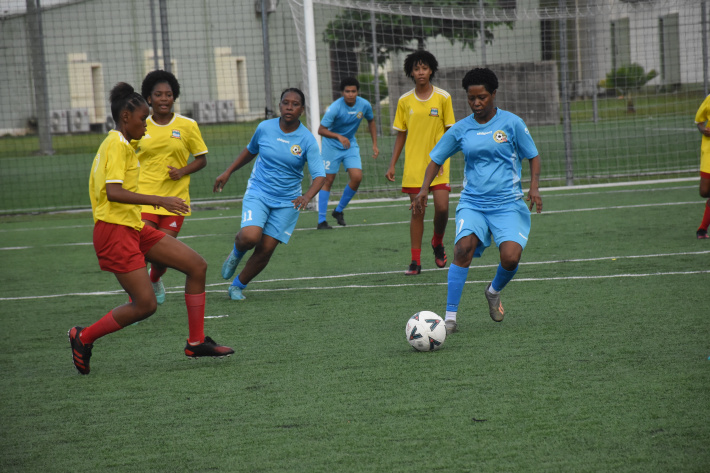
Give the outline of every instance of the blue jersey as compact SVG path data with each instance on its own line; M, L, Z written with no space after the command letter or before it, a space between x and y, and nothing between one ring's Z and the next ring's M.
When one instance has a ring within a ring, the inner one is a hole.
M521 199L523 195L521 184L521 174L522 160L535 158L539 153L524 121L513 113L497 109L496 114L488 123L481 125L474 118L473 114L453 125L443 136L430 153L431 160L441 165L451 156L459 151L463 152L465 163L463 186L460 202L468 202L477 207L489 208Z
M307 162L311 178L326 177L317 141L311 132L302 123L294 132L288 133L283 132L279 125L279 118L274 118L260 123L247 147L249 152L258 155L248 182L246 193L257 193L278 200L290 201L302 195L303 170Z
M346 137L351 142L351 148L358 147L355 134L363 118L369 121L374 119L372 107L369 101L358 96L356 99L355 104L351 107L346 104L344 98L342 97L332 103L326 111L320 124L332 132ZM336 139L324 137L322 139L323 146L327 146L339 150L344 150L342 144Z

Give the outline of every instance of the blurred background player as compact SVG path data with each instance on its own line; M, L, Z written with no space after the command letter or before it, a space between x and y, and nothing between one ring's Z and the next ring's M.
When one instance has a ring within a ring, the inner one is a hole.
M472 257L479 257L490 244L492 236L500 251L500 261L494 279L483 291L488 302L490 317L497 322L503 321L504 310L500 300L500 292L516 273L521 256L527 242L531 223L530 212L535 205L539 214L542 210L542 200L539 193L540 161L537 149L523 120L514 114L495 108L495 97L498 86L497 76L489 68L477 68L468 72L462 80L462 85L467 95L469 105L473 113L450 128L431 152L431 162L427 168L420 192L413 202L414 212L423 212L427 202L427 190L443 163L458 151L462 151L465 159L465 184L456 212L456 229L454 259L448 271L447 301L445 321L448 334L457 331L457 312ZM530 162L531 180L527 199L530 203L528 208L522 200L524 196L520 183L522 162L525 158Z
M708 239L708 228L710 224L710 127L707 126L710 118L710 95L704 99L696 114L695 122L702 136L701 145L700 180L699 190L700 196L707 199L705 206L704 214L700 225L696 232L697 239Z
M432 85L431 81L438 69L438 62L432 54L426 51L419 50L405 57L404 68L406 75L414 81L415 88L399 97L393 128L398 131L393 149L393 153L386 177L390 181L394 181L396 164L404 147L405 153L405 160L402 181L402 192L408 194L411 202L419 192L429 160L429 153L447 129L455 123L451 97L446 91ZM450 173L447 161L430 184L434 202L435 211L433 220L434 232L431 242L436 265L441 268L446 265L447 258L443 244L443 239L449 215ZM424 208L420 212L411 212L410 229L411 263L405 274L410 275L421 274L421 250L424 227Z
M172 73L161 70L156 70L149 73L142 82L141 92L153 112L147 120L147 131L138 143L136 152L140 163L139 186L141 193L153 194L161 196L176 196L182 198L189 207L190 203L189 187L190 183L190 174L197 172L206 166L207 149L196 121L172 112L173 104L180 94L180 84ZM156 208L150 205L142 205L141 217L145 224L176 238L182 226L185 216L190 214L190 209L183 215L176 215L163 208ZM165 290L161 277L168 268L156 263L151 264L150 278L159 305L165 301ZM191 153L194 157L193 162L187 163Z
M130 140L138 140L144 135L149 109L145 99L128 84L119 82L111 91L110 97L112 116L116 124L102 143L94 159L89 181L89 191L95 225L93 235L93 242L101 269L113 273L130 298L129 302L113 309L98 321L88 327L75 326L68 331L75 368L82 374L89 374L93 343L97 339L150 316L156 311L157 301L145 266L147 261L176 269L186 274L185 295L188 316L189 336L184 351L188 357L222 357L234 353L231 348L218 345L209 337L204 336L205 284L207 264L201 256L185 244L166 234L144 224L141 219L141 205L161 207L174 214L185 214L190 210L183 198L172 196L137 194L138 185L139 162Z
M234 247L223 264L221 274L224 279L231 279L242 257L250 250L254 250L241 272L233 281L228 290L230 300L245 300L242 292L250 281L265 268L279 243L287 244L298 220L300 210L304 209L320 189L325 179L325 174L318 144L315 137L299 120L305 109L305 98L303 92L295 87L282 91L279 105L280 117L263 121L258 126L248 145L225 171L216 178L213 191L220 193L232 173L249 163L258 155L246 188L242 204L241 228L235 238ZM303 170L307 163L312 180L309 189L302 195Z
M326 221L327 208L331 187L342 163L349 176L349 182L345 187L339 203L332 213L338 224L342 226L346 226L343 211L357 191L362 180L362 165L359 146L355 135L363 118L367 120L369 132L372 140L373 159L377 158L378 154L376 125L371 104L365 99L358 96L360 84L356 78L349 77L341 80L340 87L342 96L330 105L323 116L317 133L323 137L322 144L322 155L326 176L324 184L318 195L318 229L329 229L333 228Z

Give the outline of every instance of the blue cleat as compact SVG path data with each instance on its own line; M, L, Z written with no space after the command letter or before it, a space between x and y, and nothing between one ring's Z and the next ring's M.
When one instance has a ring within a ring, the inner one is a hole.
M156 282L152 284L158 305L165 303L166 295L164 285L161 278Z
M247 298L242 294L242 289L237 286L230 286L228 290L229 295L231 300L244 300Z
M222 265L221 276L225 279L230 279L232 278L241 259L235 256L233 251L230 251L229 255Z

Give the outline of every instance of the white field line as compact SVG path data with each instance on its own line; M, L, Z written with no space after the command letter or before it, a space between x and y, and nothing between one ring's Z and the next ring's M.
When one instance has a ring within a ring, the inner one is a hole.
M651 207L686 205L700 205L703 201L692 201L688 202L678 202L656 203L615 206L583 208L581 209L571 209L544 211L540 214L534 213L530 215L536 215L557 214L596 211ZM50 247L58 247L77 246L92 245L92 242L80 242L76 243L53 244L33 246L24 246L0 247L0 251L19 250L26 250L35 248ZM353 228L375 226L381 226L410 224L409 220L404 221L382 222L376 223L350 224L345 227L335 226L334 229ZM195 235L181 235L179 239L188 239L219 236L221 234L199 234ZM295 231L316 231L316 228L296 228ZM210 220L223 217L211 217L202 219L193 219L196 220ZM380 208L380 207L363 207L362 209ZM38 231L43 229L33 228L28 230ZM80 226L75 227L63 227L66 228L80 228ZM449 218L449 221L454 221L454 218ZM51 228L47 228L43 230L51 230ZM239 218L237 217L228 217L231 218Z
M353 284L333 286L322 286L283 288L273 288L255 289L252 285L288 281L329 280L344 278L378 276L390 274L402 274L401 270L396 271L357 273L327 276L319 276L262 280L253 281L248 292L278 292L300 290L329 290L353 288L358 289L394 288L398 287L445 286L447 282L434 283L430 282L422 283L374 284ZM706 274L710 274L710 270L696 271L661 272L632 274L627 273L590 276L576 276L533 278L522 278L512 279L516 282L524 282L621 278ZM632 259L681 256L710 254L710 250L705 251L658 254L622 256L609 256L605 257L542 261L521 263L521 265L540 265ZM0 301L34 300L74 296L99 296L124 294L124 290L120 290L89 292L76 292L33 296L11 297L0 297ZM226 286L230 282L207 284L208 288L216 288L205 291L212 293L224 292L224 289L217 289L218 286ZM166 288L166 292L172 294L183 294L183 286L177 286L172 288ZM497 267L497 263L490 265L476 266L469 268L472 270ZM466 284L488 283L489 279L484 280L467 280ZM427 270L429 271L446 271L446 268Z

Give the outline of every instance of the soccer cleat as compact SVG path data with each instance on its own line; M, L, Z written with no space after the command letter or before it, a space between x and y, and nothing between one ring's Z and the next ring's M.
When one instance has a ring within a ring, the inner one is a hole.
M697 240L698 239L706 239L710 238L710 237L708 234L707 230L702 229L698 229L696 233Z
M458 331L457 327L457 322L454 320L446 320L445 323L447 336L453 333Z
M70 343L72 349L73 361L75 367L80 374L85 375L90 374L90 364L89 364L92 353L93 344L84 344L80 338L80 334L84 329L84 327L75 326L69 330L68 335Z
M487 290L491 287L491 283L489 283L484 292L489 306L489 313L491 318L496 322L501 322L504 317L504 310L502 304L500 300L500 294L492 294Z
M157 302L159 305L164 303L165 301L166 295L164 285L161 278L156 282L152 283L153 288L156 298Z
M416 261L412 260L407 271L405 271L405 275L417 275L421 273L421 265L417 265Z
M235 256L233 251L230 251L229 255L222 265L221 274L224 279L231 279L234 274L239 263L241 259Z
M317 228L318 230L325 229L332 229L333 227L328 224L327 221L323 221L318 223Z
M343 212L338 212L334 210L331 214L333 218L335 218L338 224L342 226L346 226L346 223L344 219L344 215Z
M202 357L217 357L222 358L230 355L234 353L234 350L230 347L219 345L209 337L206 336L203 342L197 345L192 345L188 342L184 348L185 355L192 359Z
M446 266L447 260L447 256L443 245L439 245L435 247L432 245L433 250L435 258L435 263L437 267L442 268Z
M228 292L231 300L243 300L247 298L242 294L242 289L237 286L231 286L229 287Z

